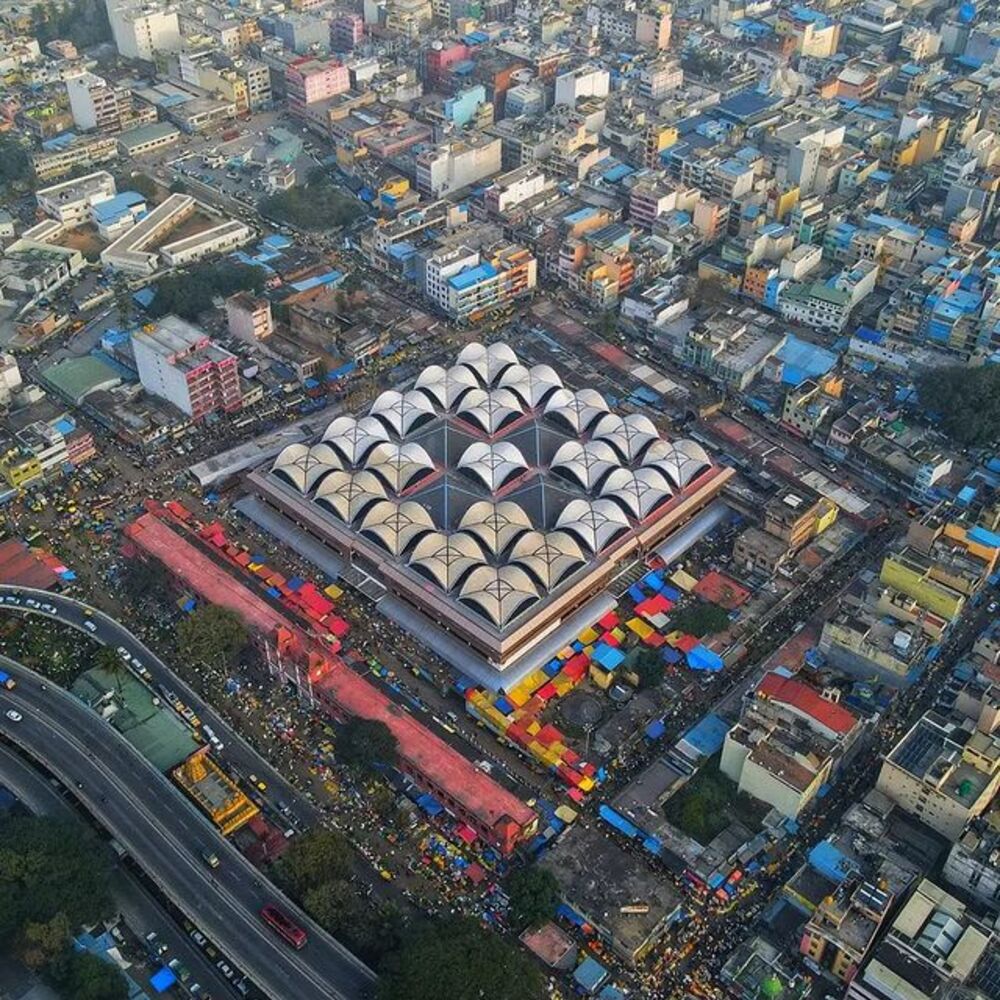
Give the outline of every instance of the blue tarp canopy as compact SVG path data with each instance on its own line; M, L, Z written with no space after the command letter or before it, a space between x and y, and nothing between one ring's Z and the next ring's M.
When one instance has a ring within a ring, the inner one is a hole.
M431 795L424 793L416 801L417 806L429 816L434 817L443 811L443 806L435 799Z
M850 860L829 841L823 840L816 844L810 851L808 857L810 866L822 875L837 883L841 882L850 874L852 867Z
M723 669L724 663L719 655L703 645L697 645L687 655L688 666L692 669L699 671L718 672Z
M595 959L587 956L574 971L573 978L579 987L587 994L594 994L603 985L609 974L606 968Z
M592 655L592 660L605 670L610 671L616 669L625 660L625 655L621 650L601 641L594 649Z
M687 743L704 756L710 756L722 748L727 733L730 727L720 716L710 713L683 734L682 740Z
M662 737L665 732L665 722L661 719L657 719L647 725L645 732L645 736L648 740L653 741Z
M158 993L162 993L173 987L176 983L177 979L174 973L170 968L163 966L150 978L150 986Z

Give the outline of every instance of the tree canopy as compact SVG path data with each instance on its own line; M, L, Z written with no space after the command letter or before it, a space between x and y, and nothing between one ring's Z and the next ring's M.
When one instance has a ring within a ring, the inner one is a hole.
M5 187L11 184L29 184L33 176L28 147L17 134L0 134L0 185Z
M335 748L338 760L346 765L373 772L379 764L392 765L396 760L397 742L389 727L380 721L357 718L351 718L343 726Z
M665 670L665 664L659 649L641 648L636 655L631 668L637 675L640 689L655 687L663 681Z
M507 880L506 890L510 900L510 913L514 929L520 931L527 927L538 925L553 917L559 901L559 885L554 875L547 869L534 865L516 870Z
M306 185L279 192L261 199L258 204L258 210L263 216L288 223L304 230L320 230L349 225L363 213L363 209L354 198L340 191L321 170L313 170Z
M240 617L233 611L219 605L206 604L201 606L182 620L177 629L178 642L182 655L190 661L213 665L224 664L228 665L249 642L249 634Z
M98 0L74 0L74 2L55 5L36 4L32 9L33 23L33 34L42 46L56 39L67 39L79 48L86 48L111 40L112 34L105 4Z
M670 620L671 629L677 629L699 638L710 634L714 634L725 630L729 624L728 613L718 605L706 602L698 602L673 611Z
M995 446L1000 439L1000 365L990 365L974 368L957 365L928 370L916 380L920 405L924 413L939 423L941 429L962 446L981 447Z
M351 848L346 838L341 832L327 828L317 828L295 839L280 861L279 873L281 878L286 881L293 893L303 898L309 890L329 881L344 879L350 874Z
M305 910L327 931L346 943L361 958L371 964L378 964L384 955L398 947L401 938L402 920L396 907L361 897L351 883L343 879L327 881L306 891L301 899Z
M528 957L505 939L494 933L487 933L473 920L461 916L419 925L411 930L401 948L386 959L380 969L379 1000L480 1000L540 1000L545 994L544 978Z
M126 982L120 971L114 965L88 953L80 954L67 947L48 967L45 977L55 990L67 1000L126 1000L128 993Z
M260 292L264 285L267 275L260 267L227 261L198 264L183 272L167 275L155 285L155 295L147 310L152 317L157 318L171 313L192 321L213 307L213 298L226 297L238 291Z
M76 824L42 817L10 817L0 822L0 947L20 937L22 953L34 952L37 958L49 951L52 933L60 928L95 922L107 914L110 907L108 891L109 858L102 844L90 833ZM63 918L56 924L49 924L56 917Z

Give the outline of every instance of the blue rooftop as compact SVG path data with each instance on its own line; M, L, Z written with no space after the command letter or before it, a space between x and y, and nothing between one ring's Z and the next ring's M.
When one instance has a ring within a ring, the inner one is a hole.
M132 207L145 204L145 197L134 191L124 191L107 200L94 205L94 214L98 224L111 222L123 215Z
M344 278L344 274L336 269L331 271L292 283L291 288L299 292L326 285L333 285L337 284Z
M595 216L598 213L595 207L587 206L569 214L564 217L564 221L570 225L575 225Z
M449 278L449 284L458 291L464 290L480 282L496 276L498 272L492 264L485 262L473 267L468 268Z

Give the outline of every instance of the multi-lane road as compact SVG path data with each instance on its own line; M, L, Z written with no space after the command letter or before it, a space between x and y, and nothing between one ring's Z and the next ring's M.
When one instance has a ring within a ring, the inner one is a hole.
M113 728L73 696L12 661L0 657L0 665L18 681L16 689L0 691L0 732L64 783L158 885L163 893L274 1000L358 1000L371 992L375 977L365 965L293 906L242 855L221 838L208 820ZM309 943L300 951L293 951L263 924L258 915L263 904L277 900L309 933ZM56 595L21 591L21 595L57 608L57 617L81 628L85 607ZM152 672L152 654L132 637L135 653ZM201 856L209 848L221 859L218 868L208 868ZM79 617L74 623L62 615L68 604ZM6 711L13 708L23 717L18 722L7 717ZM1 599L17 589L2 588Z

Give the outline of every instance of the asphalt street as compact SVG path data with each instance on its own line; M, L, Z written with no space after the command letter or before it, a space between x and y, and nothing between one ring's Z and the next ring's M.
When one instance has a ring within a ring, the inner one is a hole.
M0 657L0 663L19 683L15 690L1 692L0 707L16 709L24 717L18 723L0 714L0 731L59 778L113 835L172 902L267 993L278 1000L361 1000L375 981L370 970L280 895L175 787L110 726L78 700L15 662ZM276 900L310 933L309 944L296 953L259 920L260 907ZM211 848L222 862L216 869L208 869L199 852Z

